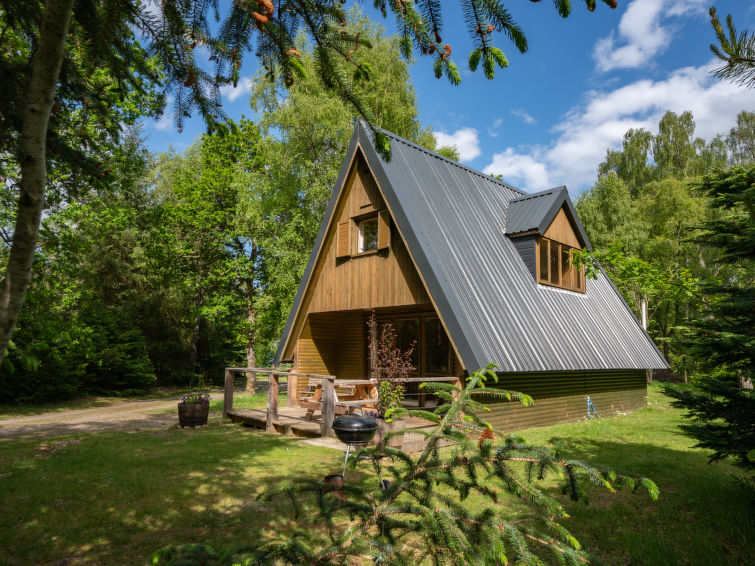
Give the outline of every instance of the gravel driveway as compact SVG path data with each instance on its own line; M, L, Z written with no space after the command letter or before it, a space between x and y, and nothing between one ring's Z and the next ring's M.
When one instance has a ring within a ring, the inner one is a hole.
M94 432L114 430L134 431L175 426L178 422L176 406L180 396L176 398L144 401L123 401L101 407L42 413L35 415L0 419L0 439L54 436L84 432ZM222 393L215 393L210 396L214 399L222 398Z

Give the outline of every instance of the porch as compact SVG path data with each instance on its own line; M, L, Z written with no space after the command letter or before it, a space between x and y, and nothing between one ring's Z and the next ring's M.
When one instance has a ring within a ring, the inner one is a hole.
M336 390L345 386L373 385L370 380L337 379L336 376L303 373L284 368L225 368L223 417L232 421L268 431L295 436L312 437L334 436L332 425L336 416L366 405L369 399L364 398L365 403L339 400ZM267 402L265 409L251 408L234 408L234 393L239 390L254 391L257 387L257 378L260 374L266 376ZM424 436L411 431L430 427L428 422L410 417L407 421L402 450L410 452L421 450L424 446ZM302 401L299 397L301 381L318 382L321 389L320 409L313 412L306 406L301 406ZM440 381L458 384L459 378L446 376L432 377L413 377L409 380L417 385L422 382ZM426 406L429 400L421 389L420 394L415 401L409 400L409 406ZM236 387L236 373L247 376L246 383ZM280 402L280 390L286 391L286 402ZM355 388L363 395L367 388Z

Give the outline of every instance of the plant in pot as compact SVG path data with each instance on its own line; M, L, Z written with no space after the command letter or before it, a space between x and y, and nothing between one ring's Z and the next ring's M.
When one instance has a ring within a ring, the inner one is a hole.
M377 417L379 425L374 441L378 445L388 444L390 446L401 447L403 440L402 432L407 422L401 419L391 419L391 414L393 410L400 408L405 395L405 389L404 385L414 367L412 357L415 347L414 343L406 350L402 350L396 346L396 333L391 323L378 324L373 313L368 323L370 342L370 354L377 391Z
M186 426L192 427L206 425L208 420L210 401L210 395L206 392L195 392L183 396L181 402L178 403L178 408L179 424L182 428Z

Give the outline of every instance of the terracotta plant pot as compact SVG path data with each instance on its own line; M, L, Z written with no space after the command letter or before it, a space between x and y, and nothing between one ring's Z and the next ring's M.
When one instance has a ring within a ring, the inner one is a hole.
M182 428L186 426L193 427L207 425L210 403L195 403L191 404L183 403L179 403L178 408L179 424Z
M403 432L406 426L406 420L397 420L388 422L379 418L378 423L378 428L372 442L374 444L381 447L386 445L391 447L400 449L402 447L404 435ZM394 433L390 438L386 439L385 436L389 433Z

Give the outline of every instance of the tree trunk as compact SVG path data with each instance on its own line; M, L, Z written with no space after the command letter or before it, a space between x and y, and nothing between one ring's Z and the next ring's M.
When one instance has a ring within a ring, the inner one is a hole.
M257 366L255 349L256 341L256 331L255 327L256 317L256 311L254 305L254 301L255 291L252 279L246 279L245 284L247 291L247 319L248 323L246 351L247 367L255 367ZM247 375L246 392L254 394L255 390L255 382L256 374L252 373Z
M40 30L39 43L31 62L31 76L26 92L26 99L20 136L18 161L21 171L19 200L14 233L6 271L0 290L0 364L4 358L11 335L20 313L31 278L31 272L38 236L46 183L46 156L45 149L48 125L56 87L65 51L65 46L74 0L47 0Z

